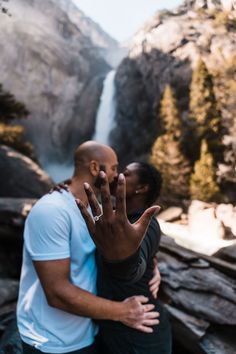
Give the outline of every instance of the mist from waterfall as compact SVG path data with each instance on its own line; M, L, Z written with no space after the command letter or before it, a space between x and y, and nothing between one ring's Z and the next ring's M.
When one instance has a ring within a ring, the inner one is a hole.
M68 163L64 163L55 161L46 161L42 163L41 164L43 168L52 179L55 183L58 183L71 178L74 170L74 168L73 164Z
M114 120L116 107L115 96L115 77L116 71L112 69L107 75L104 81L102 95L101 95L99 107L97 113L96 120L95 133L92 139L98 142L109 145L109 135L111 131L114 126Z

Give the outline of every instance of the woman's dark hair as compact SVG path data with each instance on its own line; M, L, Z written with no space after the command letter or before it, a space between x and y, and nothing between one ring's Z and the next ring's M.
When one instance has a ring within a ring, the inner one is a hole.
M156 200L159 197L162 185L162 177L160 172L152 165L146 162L137 162L138 166L139 166L137 172L138 177L141 184L145 184L149 186L149 189L147 193L146 202L148 206L152 205Z

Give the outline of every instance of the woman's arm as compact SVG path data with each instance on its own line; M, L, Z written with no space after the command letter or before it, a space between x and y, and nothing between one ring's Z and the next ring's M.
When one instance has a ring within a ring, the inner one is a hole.
M101 257L103 265L106 269L106 270L112 277L120 280L134 283L138 281L142 277L146 270L148 263L154 259L156 253L157 253L160 241L160 236L161 234L159 225L156 219L152 218L144 238L137 252L133 255L125 260L121 261L113 262L107 261L105 258Z

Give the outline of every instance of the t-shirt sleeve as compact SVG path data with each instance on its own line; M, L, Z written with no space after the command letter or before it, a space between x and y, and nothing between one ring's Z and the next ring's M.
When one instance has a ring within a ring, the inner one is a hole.
M31 211L27 219L24 236L24 241L26 249L29 253L33 261L34 260L52 260L68 258L70 257L70 221L68 213L64 210L55 205L47 203L47 204L36 205Z

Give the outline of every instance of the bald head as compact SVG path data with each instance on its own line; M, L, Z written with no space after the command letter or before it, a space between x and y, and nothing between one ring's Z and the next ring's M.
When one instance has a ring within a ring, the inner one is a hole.
M82 173L87 173L91 172L91 167L95 167L98 168L98 174L99 172L99 166L105 166L106 171L108 175L110 169L117 170L117 166L118 164L116 155L113 149L106 145L93 141L87 141L79 146L76 150L74 156L74 160L75 170L74 175L77 176Z

